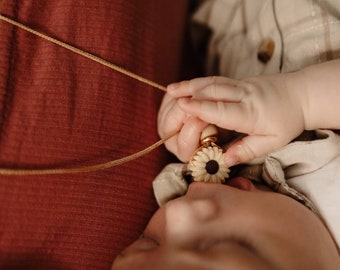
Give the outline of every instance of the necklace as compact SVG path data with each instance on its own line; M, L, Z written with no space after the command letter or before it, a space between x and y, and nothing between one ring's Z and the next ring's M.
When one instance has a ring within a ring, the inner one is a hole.
M192 176L194 181L203 181L208 182L223 183L228 176L229 170L224 163L222 156L222 149L215 143L217 139L217 129L209 125L207 129L202 133L200 146L195 152L188 165L188 171ZM143 150L122 158L99 164L75 168L63 168L41 169L10 169L0 168L0 175L47 175L66 174L91 172L105 169L120 165L138 158L150 152L164 143L180 131L176 129L167 136ZM107 67L159 90L166 92L166 87L134 73L94 55L49 36L44 34L5 16L0 15L0 20L4 21L32 34L75 53Z
M97 171L120 165L138 158L150 152L161 145L180 131L177 130L172 132L167 136L148 147L140 151L125 157L104 163L95 165L75 168L65 168L43 169L8 169L0 168L0 175L36 175L59 174L66 174ZM75 53L105 66L109 68L157 89L166 92L166 87L129 71L123 68L94 55L63 42L59 40L44 34L5 16L0 15L0 20L4 21L8 23L32 34Z

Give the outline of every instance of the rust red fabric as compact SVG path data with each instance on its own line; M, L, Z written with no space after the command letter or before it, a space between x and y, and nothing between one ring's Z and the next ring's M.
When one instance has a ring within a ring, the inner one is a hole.
M4 22L0 22L0 167L27 169L82 166L106 162L143 149L159 139L156 130L156 115L163 93L152 88L23 31ZM102 171L72 175L40 176L0 176L0 269L109 269L114 258L120 250L140 235L149 218L157 207L152 192L151 182L155 176L169 160L169 154L161 147L144 157L120 166ZM164 85L179 79L183 37L188 1L158 0L110 0L24 0L3 0L1 13L55 37Z

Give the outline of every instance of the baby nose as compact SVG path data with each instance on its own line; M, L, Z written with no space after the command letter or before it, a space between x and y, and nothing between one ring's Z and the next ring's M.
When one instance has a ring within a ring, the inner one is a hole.
M198 222L208 221L214 218L218 211L218 206L213 200L209 199L197 199L193 200L179 200L169 204L167 208L167 218L169 221L186 222L195 222L200 221Z
M208 221L212 219L214 219L217 214L218 210L217 204L212 200L208 199L202 199L200 200L195 200L189 204L190 210L194 218L201 222L204 221Z
M175 200L169 203L166 209L166 229L168 233L169 238L178 240L179 239L188 239L192 236L193 237L197 234L199 234L207 228L209 227L209 222L217 218L219 210L217 204L213 200L207 199L200 199L198 200Z

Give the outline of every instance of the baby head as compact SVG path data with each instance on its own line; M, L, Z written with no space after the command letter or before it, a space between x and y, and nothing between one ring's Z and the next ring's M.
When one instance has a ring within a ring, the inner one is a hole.
M274 192L262 185L255 185L246 178L237 177L228 181L228 185L205 183L194 183L190 185L186 195L169 202L158 210L151 219L142 236L118 256L113 265L112 270L155 269L259 269L340 269L340 261L337 247L327 229L319 218L307 208L289 197Z

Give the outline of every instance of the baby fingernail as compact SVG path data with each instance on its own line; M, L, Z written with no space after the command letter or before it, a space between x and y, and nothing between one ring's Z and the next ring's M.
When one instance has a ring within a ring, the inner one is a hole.
M167 86L167 91L170 92L174 91L178 88L180 84L178 83L173 83Z

